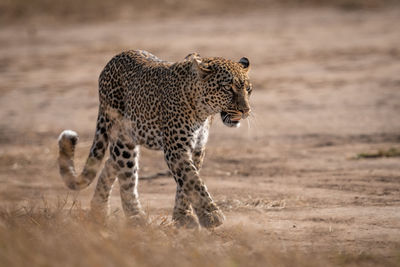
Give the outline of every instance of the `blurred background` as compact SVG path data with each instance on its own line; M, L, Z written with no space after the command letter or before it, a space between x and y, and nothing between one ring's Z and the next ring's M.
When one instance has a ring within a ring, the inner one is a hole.
M205 163L202 173L211 192L227 216L227 226L241 224L252 227L258 237L279 239L278 246L298 246L311 249L339 249L387 254L399 248L400 208L400 151L400 3L396 0L220 0L189 1L181 0L112 1L96 0L0 0L0 200L3 205L16 205L44 200L51 203L70 194L61 182L56 163L58 134L65 129L75 129L81 137L76 156L77 170L81 169L87 155L94 132L98 104L97 79L103 67L114 55L124 50L135 49L146 50L165 60L177 62L193 51L205 57L216 56L237 60L244 56L249 57L251 68L250 77L255 88L251 100L253 115L238 129L227 129L217 118L211 131ZM139 187L142 202L151 215L170 214L173 208L175 184L169 176L154 180L142 181ZM142 150L140 175L147 176L166 169L161 153ZM92 187L75 195L86 210L93 191ZM117 185L112 197L112 207L116 214L121 214Z
M72 22L106 21L124 19L135 20L149 18L161 18L181 16L202 16L209 15L218 16L230 14L240 14L257 11L264 11L276 8L310 8L330 7L347 11L361 10L383 8L388 8L398 4L398 0L284 0L280 1L276 0L240 0L236 1L232 0L221 0L217 1L207 0L199 1L191 0L187 1L181 0L150 0L146 1L130 0L101 1L91 0L80 1L76 0L67 1L59 0L34 0L30 1L22 0L2 0L0 8L1 20L5 22L26 22L34 20L39 20L45 22Z

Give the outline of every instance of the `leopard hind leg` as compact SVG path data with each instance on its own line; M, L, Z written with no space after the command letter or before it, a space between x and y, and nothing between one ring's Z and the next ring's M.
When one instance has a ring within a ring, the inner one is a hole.
M117 169L117 176L120 186L120 192L122 208L129 222L133 224L142 224L146 222L145 216L140 203L137 188L138 183L139 153L139 146L132 143L123 138L117 140L112 146L110 151L112 159Z
M117 169L112 159L108 159L105 163L104 167L101 172L95 190L94 195L91 201L91 214L94 219L98 221L105 222L109 213L110 205L109 205L112 188L117 176Z

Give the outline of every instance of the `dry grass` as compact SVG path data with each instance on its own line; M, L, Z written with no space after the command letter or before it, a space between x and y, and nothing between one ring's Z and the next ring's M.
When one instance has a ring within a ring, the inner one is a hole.
M264 238L262 233L248 229L243 225L221 228L214 231L200 230L178 230L164 217L151 218L152 220L147 226L139 227L124 224L120 215L112 215L107 226L101 225L91 220L77 202L63 200L52 206L44 200L40 205L27 204L16 207L1 207L0 212L0 266L323 266L398 266L399 258L386 259L381 256L363 254L345 254L334 251L330 253L318 253L314 251L288 250L277 250L274 244L278 241Z

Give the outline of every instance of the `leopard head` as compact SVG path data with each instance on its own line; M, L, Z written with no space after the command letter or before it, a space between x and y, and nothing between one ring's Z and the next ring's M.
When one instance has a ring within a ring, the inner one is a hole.
M229 127L240 127L240 120L248 117L251 111L249 102L249 98L252 92L252 85L249 79L248 74L250 68L248 59L244 57L237 62L221 58L202 58L195 53L192 57L193 65L198 74L202 89L202 94L199 100L204 108L211 114L219 113L224 124Z

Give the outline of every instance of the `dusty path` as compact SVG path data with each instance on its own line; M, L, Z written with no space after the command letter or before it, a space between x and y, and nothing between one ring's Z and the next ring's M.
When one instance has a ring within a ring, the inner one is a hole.
M200 17L189 20L176 19L69 26L11 26L0 29L0 199L3 204L40 201L43 197L52 202L69 194L58 175L55 160L57 152L56 139L61 130L68 128L78 131L81 137L76 162L82 167L91 141L97 109L97 77L102 68L115 53L127 49L146 49L166 60L179 60L195 50L204 56L221 56L234 59L246 56L251 60L252 70L251 75L255 88L252 100L255 115L238 130L227 129L218 120L213 127L202 174L215 198L227 215L226 226L239 225L250 228L265 242L278 241L280 248L295 247L307 250L331 249L357 252L371 252L389 255L400 247L400 158L354 160L358 153L400 147L400 53L399 10L372 12L351 12L306 9L287 11L277 10L261 14L248 14L239 20L235 17ZM169 177L150 181L142 181L139 188L143 205L152 216L170 214L173 204L175 184ZM141 162L141 174L149 175L165 169L161 153L143 150ZM86 206L94 190L92 186L79 194L78 199ZM120 208L117 185L112 200L113 210Z

